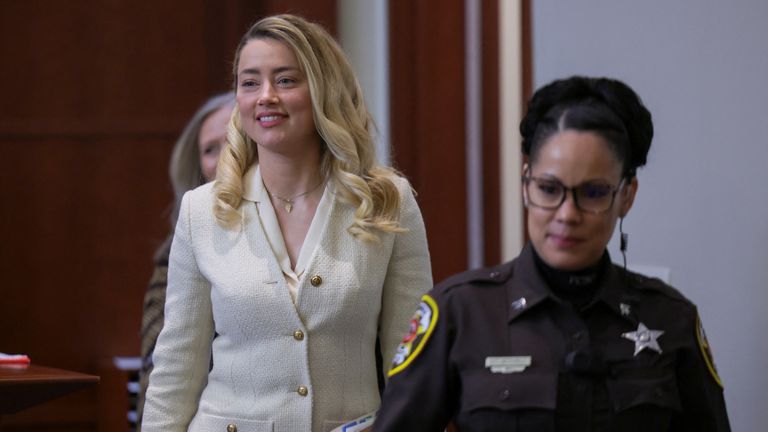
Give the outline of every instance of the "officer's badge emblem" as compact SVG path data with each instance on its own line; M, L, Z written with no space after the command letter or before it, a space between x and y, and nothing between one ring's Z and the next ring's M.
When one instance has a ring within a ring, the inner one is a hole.
M698 344L705 362L713 378L722 389L723 385L722 382L717 372L709 343L699 316L697 315L696 321L697 325L696 335Z
M433 330L438 318L438 308L434 300L428 295L424 295L418 308L410 322L409 331L397 348L388 376L392 376L407 367L422 350Z
M629 316L631 312L631 306L628 304L624 303L620 303L619 306L621 315L625 317Z
M653 350L660 354L663 351L658 343L657 339L664 334L664 331L648 329L646 325L640 322L636 331L623 333L622 337L631 341L635 342L634 356L636 356L645 349Z

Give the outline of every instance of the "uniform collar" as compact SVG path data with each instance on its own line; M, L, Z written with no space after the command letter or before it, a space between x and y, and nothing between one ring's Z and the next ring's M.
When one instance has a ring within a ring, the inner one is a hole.
M632 276L624 269L612 263L605 273L598 289L595 300L590 307L594 307L599 302L623 318L635 325L639 322L634 311L640 299L637 295L635 290L630 289L633 283Z
M510 322L523 314L548 300L553 301L559 301L550 289L536 266L533 249L529 242L523 249L513 264L511 278L507 281L508 318ZM595 307L596 303L602 303L619 316L635 324L637 323L634 312L634 306L638 303L638 299L629 289L631 276L623 269L611 263L605 271L597 289L595 299L589 307Z
M508 309L508 321L511 321L549 298L554 299L554 297L535 265L532 247L529 242L523 249L513 265L513 270L512 277L507 284L507 298L509 302Z

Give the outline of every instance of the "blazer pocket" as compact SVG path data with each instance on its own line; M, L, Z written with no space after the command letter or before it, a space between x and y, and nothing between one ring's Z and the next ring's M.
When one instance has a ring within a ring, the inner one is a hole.
M202 413L198 413L189 428L189 432L215 432L217 431L224 432L228 431L229 425L234 425L237 432L274 432L274 422L270 420L254 420L231 417L223 417Z

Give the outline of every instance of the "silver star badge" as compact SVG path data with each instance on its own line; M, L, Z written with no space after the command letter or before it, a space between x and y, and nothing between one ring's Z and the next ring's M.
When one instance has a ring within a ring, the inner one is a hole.
M664 334L664 331L656 330L649 330L642 322L640 322L636 331L623 333L622 337L635 342L635 347L634 356L636 356L642 351L647 348L662 354L662 350L659 345L657 339Z

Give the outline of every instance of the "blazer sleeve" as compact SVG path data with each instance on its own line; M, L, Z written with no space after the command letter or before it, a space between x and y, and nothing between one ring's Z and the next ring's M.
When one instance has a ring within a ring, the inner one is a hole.
M407 180L401 178L398 187L401 199L400 214L400 226L408 231L395 234L394 243L382 291L382 306L379 325L379 334L385 375L387 367L391 362L398 344L407 333L410 319L419 304L421 298L432 286L431 266L424 223L412 190Z
M193 192L187 192L182 199L181 208L170 253L168 283L165 307L165 321L157 342L153 356L154 368L150 376L141 429L144 432L186 431L197 410L199 398L207 380L214 329L211 304L210 284L199 269L192 240L195 234L193 199ZM201 193L198 197L198 209L208 204Z
M152 356L158 336L162 328L164 316L164 310L168 271L168 261L172 237L172 233L164 243L156 259L154 271L144 296L144 304L141 329L141 368L139 372L139 391L137 395L136 410L137 417L139 424L143 416L143 410L149 378L153 368Z

